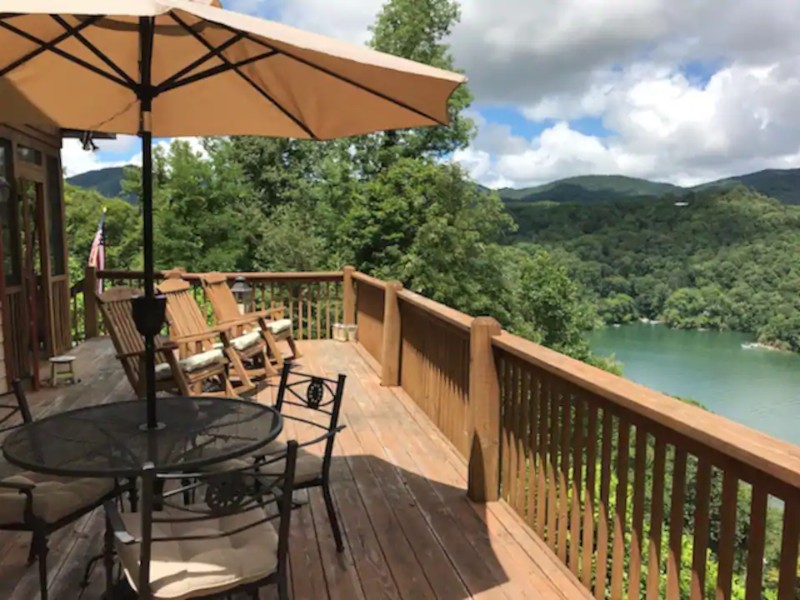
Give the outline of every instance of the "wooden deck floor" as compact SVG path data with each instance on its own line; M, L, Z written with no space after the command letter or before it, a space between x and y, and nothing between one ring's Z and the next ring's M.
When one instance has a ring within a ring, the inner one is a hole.
M337 555L320 493L310 492L307 505L293 514L291 549L292 592L295 599L373 598L460 600L466 598L586 598L590 597L557 558L535 537L503 502L477 506L465 499L466 464L403 392L380 387L377 376L354 345L325 342L304 342L302 363L306 370L332 375L341 372L348 375L343 411L346 428L337 438L333 491L346 538L346 552ZM85 404L130 398L129 386L107 340L94 339L77 348L79 376L84 380L75 386L45 390L29 395L35 417ZM98 511L52 536L49 566L51 599L58 600L101 598L103 578L99 569L85 591L78 584L86 559L100 550L103 524ZM36 566L25 566L29 535L0 533L0 599L27 600L38 597ZM273 598L273 590L264 590L262 598Z

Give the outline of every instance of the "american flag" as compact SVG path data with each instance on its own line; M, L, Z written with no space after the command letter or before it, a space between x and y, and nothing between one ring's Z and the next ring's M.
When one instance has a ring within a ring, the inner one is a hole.
M105 250L104 225L107 209L103 207L103 211L99 221L97 230L91 246L88 263L89 266L97 270L103 270L105 267ZM103 289L103 282L98 277L97 281L98 289L98 293L102 293Z

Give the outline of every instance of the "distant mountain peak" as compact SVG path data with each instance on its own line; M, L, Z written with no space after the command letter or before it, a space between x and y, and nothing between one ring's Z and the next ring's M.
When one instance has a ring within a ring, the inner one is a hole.
M103 195L110 198L120 198L132 203L136 201L136 196L125 195L122 190L122 181L124 177L124 170L129 166L120 166L118 167L109 167L91 171L66 178L66 182L77 187L96 190Z
M622 200L640 200L644 201L669 196L681 196L697 191L728 188L738 185L744 185L755 190L761 194L774 198L785 204L800 204L800 169L767 169L761 171L722 179L691 187L683 187L664 182L659 182L621 175L593 175L573 176L542 185L520 189L507 188L497 189L498 194L505 202L513 204L543 202L589 204Z

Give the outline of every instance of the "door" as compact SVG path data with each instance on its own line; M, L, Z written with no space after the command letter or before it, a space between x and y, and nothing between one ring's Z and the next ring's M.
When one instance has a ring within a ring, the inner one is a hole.
M49 356L53 343L50 335L52 319L49 298L50 276L49 259L44 197L44 181L19 178L17 187L18 195L18 212L20 255L22 261L21 292L23 303L21 310L23 321L18 328L20 339L17 347L23 352L19 360L20 376L32 378L35 386L39 383L39 361Z

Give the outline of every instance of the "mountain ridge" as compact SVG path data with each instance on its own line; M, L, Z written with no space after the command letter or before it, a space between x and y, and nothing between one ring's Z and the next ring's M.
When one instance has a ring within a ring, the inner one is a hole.
M507 204L526 204L542 202L592 204L598 202L607 202L623 200L646 200L674 196L678 199L694 193L716 189L723 190L729 189L737 185L743 185L765 195L776 199L785 204L800 204L800 169L767 169L759 171L725 178L693 186L678 186L673 184L619 175L588 175L571 177L528 188L501 188L496 191Z
M738 185L743 185L765 195L776 199L785 204L800 205L800 169L766 169L760 171L725 178L693 186L680 186L669 183L618 175L592 175L574 176L527 188L504 188L496 190L506 204L526 204L542 202L590 204L623 200L644 201L672 196L679 199L694 193L716 189L725 190ZM66 178L67 183L85 188L94 189L107 197L120 197L132 203L136 201L135 197L123 195L121 184L125 167L109 167ZM490 190L481 185L480 189Z

